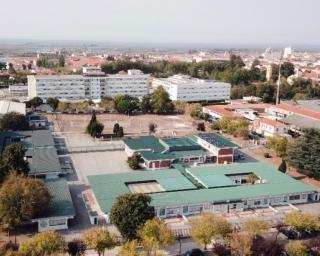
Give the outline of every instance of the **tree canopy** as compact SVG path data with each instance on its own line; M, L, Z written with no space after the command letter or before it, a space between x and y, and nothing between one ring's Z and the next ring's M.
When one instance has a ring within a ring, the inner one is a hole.
M133 194L129 193L118 197L110 212L110 219L112 223L116 225L118 229L124 238L131 240L137 238L137 233L139 229L143 226L146 221L152 219L155 215L153 206L150 206L151 199L150 196L143 194Z
M125 94L123 95L116 95L114 98L115 110L116 108L117 112L124 114L131 114L133 111L138 109L139 105L139 99L135 97L133 97Z
M35 108L41 105L42 103L43 105L43 100L39 97L34 97L34 98L26 102L26 107L31 108L31 107Z
M105 250L108 249L115 247L116 243L115 237L111 234L109 232L106 228L99 227L96 227L89 229L83 233L83 240L84 240L87 247L88 248L95 250L98 254L99 256L104 253Z
M154 90L154 91L152 95L152 101L151 101L153 112L157 114L169 114L173 112L174 110L174 105L172 101L169 96L168 92L161 86Z
M54 110L56 110L57 109L59 104L59 100L56 98L48 98L46 101L47 104Z
M63 236L60 234L54 231L45 231L47 232L43 232L36 234L31 238L21 243L19 250L19 253L24 256L48 256L63 255L66 250L66 244Z
M11 173L7 178L3 184L0 189L0 219L3 225L7 226L9 228L14 228L20 224L25 221L30 221L32 218L40 216L43 212L47 210L49 203L50 199L50 195L47 189L44 185L42 181L39 180L21 176L14 173Z
M1 120L0 121L1 129L6 131L13 130L13 131L20 130L28 130L29 126L27 121L25 115L15 112L11 112L4 114Z
M104 128L104 125L97 120L96 115L97 114L93 113L91 118L86 128L86 133L93 137L100 136Z
M320 140L320 130L312 129L304 130L304 135L294 140L288 145L287 152L287 161L289 165L295 167L297 171L308 176L320 179L320 160L319 156Z

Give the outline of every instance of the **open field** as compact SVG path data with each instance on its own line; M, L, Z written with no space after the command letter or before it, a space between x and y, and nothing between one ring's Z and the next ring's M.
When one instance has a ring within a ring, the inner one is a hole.
M112 130L115 123L119 123L124 129L125 134L130 135L149 134L149 124L154 122L157 126L157 130L156 134L160 136L172 136L173 134L181 136L184 135L194 133L195 129L189 119L183 115L138 115L130 116L119 114L97 114L97 119L104 124L104 133L112 133ZM60 114L54 115L48 114L47 117L49 121L53 122L53 130L57 132L72 133L83 133L91 117L91 114Z

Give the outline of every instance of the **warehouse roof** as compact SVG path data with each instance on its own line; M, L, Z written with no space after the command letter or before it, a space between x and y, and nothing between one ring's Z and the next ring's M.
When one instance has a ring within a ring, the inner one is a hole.
M164 147L159 141L159 139L154 136L141 136L143 137L135 138L127 138L123 139L123 141L130 149L135 150L151 150L157 152L161 152L166 149Z
M73 203L70 192L69 187L65 179L59 178L60 179L49 180L45 180L45 186L47 187L50 194L51 198L48 209L47 210L40 218L58 217L67 216L75 216L75 212Z
M188 173L192 173L193 177L203 182L207 188L203 189L196 189L189 177L174 169L128 173L104 175L88 176L89 182L99 204L101 208L104 212L109 212L116 199L117 196L130 192L125 183L144 181L152 181L156 180L163 188L165 192L154 193L150 194L153 206L162 207L186 204L193 204L205 202L219 202L229 200L237 200L253 198L258 198L262 196L267 196L286 195L305 192L313 192L314 188L290 177L276 170L269 165L262 163L244 163L240 164L221 165L206 167L198 167L187 170ZM264 179L267 183L251 185L252 184L242 185L233 183L228 177L228 175L234 175L242 173L250 173L252 172Z
M202 148L202 147L189 137L181 137L179 138L174 138L160 139L160 142L167 150L172 151L179 151L198 150Z

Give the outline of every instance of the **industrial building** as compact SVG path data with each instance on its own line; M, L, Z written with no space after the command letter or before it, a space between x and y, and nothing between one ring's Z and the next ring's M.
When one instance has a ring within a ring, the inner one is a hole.
M233 162L234 151L238 146L233 143L221 135L214 133L200 133L193 136L190 136L178 138L158 138L154 136L144 136L137 138L127 138L123 140L125 145L125 150L128 156L132 156L135 152L141 155L144 161L144 167L151 169L159 169L170 168L173 163L193 164L216 163L229 163Z
M244 211L250 209L270 207L280 205L296 204L317 201L319 200L319 193L311 186L303 183L275 169L268 164L260 163L241 163L243 164L214 165L203 167L184 167L179 164L174 164L172 169L159 170L155 171L133 172L117 174L97 175L88 177L96 202L100 208L100 213L109 222L109 213L118 196L128 193L143 193L148 194L151 198L151 205L154 206L156 216L163 218L185 215L186 216L204 212L223 213L228 213Z
M161 86L167 91L169 95L171 100L176 101L194 102L205 101L221 101L230 100L230 96L231 84L219 81L210 80L206 80L195 78L185 75L174 75L168 78L164 78L154 79L152 82L152 87L155 88Z
M103 97L112 97L118 94L125 94L136 97L142 97L149 93L149 75L143 73L139 70L128 70L128 72L121 72L118 74L110 75L106 75L102 72L94 72L90 69L86 70L83 75L53 75L33 76L35 75L28 76L28 97L30 98L39 97L46 101L49 98L55 98L66 101L94 100L99 101Z

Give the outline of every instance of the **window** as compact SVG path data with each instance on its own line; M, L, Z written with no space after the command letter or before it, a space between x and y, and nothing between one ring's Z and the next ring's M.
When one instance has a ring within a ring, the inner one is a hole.
M257 206L261 204L261 201L259 200L255 200L254 203L255 206Z
M188 206L184 206L183 208L183 212L184 214L188 213Z
M66 219L55 219L53 220L49 220L49 226L53 226L64 225L66 224Z
M160 216L164 216L165 214L165 209L163 208L161 209L160 210Z
M300 195L291 195L293 196L289 196L289 200L291 201L295 200L299 200L300 199Z
M268 199L264 199L263 204L266 205L268 204Z

